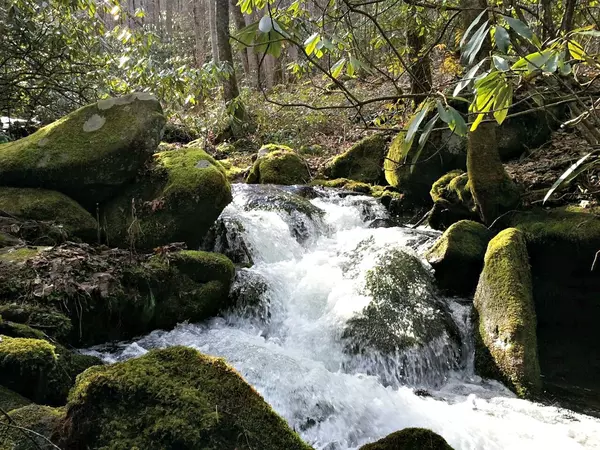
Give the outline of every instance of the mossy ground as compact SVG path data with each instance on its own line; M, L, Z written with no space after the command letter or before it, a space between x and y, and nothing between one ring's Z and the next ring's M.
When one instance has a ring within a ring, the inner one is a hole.
M143 357L125 362L89 370L79 377L77 386L72 392L67 406L66 431L63 449L103 448L124 449L136 448L153 449L169 448L215 450L248 450L252 449L273 450L308 450L309 448L242 378L221 360L205 356L192 349L181 347L173 347L168 349L153 351Z
M379 441L362 446L359 450L452 450L452 447L446 442L444 438L430 430L421 428L407 428L391 434L386 437L379 440Z
M491 240L486 251L484 269L481 275L474 300L474 304L478 319L476 338L478 345L476 352L476 368L482 376L498 377L503 381L521 397L531 397L539 394L541 387L540 368L538 358L536 330L537 325L530 266L525 239L522 232L512 228L504 230Z
M0 177L4 186L39 187L56 190L68 195L83 204L87 208L93 211L96 203L104 200L125 183L133 179L136 173L149 157L158 144L165 121L160 104L146 94L133 94L119 99L109 99L83 107L27 137L20 140L0 145Z
M152 168L140 176L137 182L122 193L106 207L103 214L106 234L109 244L124 247L148 249L174 242L184 242L191 248L198 248L202 241L203 236L231 200L231 189L224 168L219 164L202 149L193 147L158 153L154 157Z

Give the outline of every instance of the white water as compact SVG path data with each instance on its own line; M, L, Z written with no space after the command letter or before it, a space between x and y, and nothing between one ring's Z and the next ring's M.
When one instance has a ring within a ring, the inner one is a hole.
M344 354L341 333L346 321L364 308L371 299L363 293L365 275L390 248L421 254L432 242L431 236L400 228L369 229L361 213L367 204L372 216L385 218L385 212L371 199L360 197L314 199L312 203L325 211L324 220L313 222L301 217L309 237L300 245L290 231L291 218L285 212L245 209L249 187L236 185L234 202L223 213L242 222L242 236L255 262L249 271L264 277L269 287L263 298L270 301L270 320L261 320L254 315L233 312L204 325L182 324L170 332L156 331L134 343L125 344L101 355L110 362L141 355L151 348L184 345L196 348L204 353L223 357L241 373L308 443L319 449L333 450L354 449L402 428L413 426L429 428L439 433L456 449L561 449L600 448L600 421L564 410L517 399L497 382L486 382L473 374L469 335L469 307L448 299L449 307L463 338L463 360L452 366L441 342L433 343L427 348L414 350L410 363L430 369L406 375L403 385L384 386L378 376L360 373L356 358ZM414 387L427 388L431 397L415 396Z

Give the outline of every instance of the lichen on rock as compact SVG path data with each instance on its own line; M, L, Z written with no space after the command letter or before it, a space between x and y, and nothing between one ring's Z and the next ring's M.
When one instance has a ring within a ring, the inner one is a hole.
M310 179L310 174L306 162L290 148L285 146L272 144L268 144L260 148L256 159L246 179L246 183L253 184L274 184L285 185L306 184Z
M165 350L155 350L137 359L89 370L79 377L77 387L72 391L66 411L66 425L63 447L70 450L91 448L139 448L148 449L175 448L184 449L211 448L223 450L282 450L306 450L310 449L269 406L253 388L222 360L202 355L195 350L183 347L173 347Z
M499 379L504 382L521 397L532 397L539 393L541 388L540 368L538 358L536 330L537 325L530 266L524 234L517 229L509 228L501 232L490 241L485 256L485 265L478 284L474 300L476 315L476 370L483 376Z
M104 100L85 106L25 138L0 145L0 178L5 186L45 188L55 190L70 196L90 210L94 209L97 202L104 201L133 179L138 171L150 157L158 145L165 121L159 102L148 94L134 93L124 97Z

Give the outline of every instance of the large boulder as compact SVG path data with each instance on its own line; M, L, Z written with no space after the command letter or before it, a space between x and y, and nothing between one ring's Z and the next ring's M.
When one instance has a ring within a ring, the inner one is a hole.
M414 254L395 248L382 255L378 264L367 274L364 294L372 298L371 302L359 313L348 320L342 335L346 353L353 357L348 364L349 369L357 368L380 376L384 383L392 385L408 382L436 384L443 371L457 366L460 355L458 332L436 291L432 274ZM436 352L435 360L440 362L440 367L431 367L428 357L430 351ZM416 352L420 357L414 358Z
M225 450L281 450L306 450L310 449L245 381L222 360L205 356L192 349L181 347L173 347L168 349L153 351L137 359L89 370L79 377L77 386L71 394L66 413L66 427L62 448L69 450L93 448L187 449L210 448Z
M135 255L123 250L91 247L87 245L64 244L44 251L22 262L0 262L0 310L6 309L11 320L28 319L31 327L46 331L43 323L37 323L35 316L47 319L67 316L72 325L66 338L60 341L78 345L88 345L130 337L159 328L170 328L183 321L199 321L213 316L228 306L228 292L234 273L233 263L221 255L196 251L166 250L156 255ZM21 313L9 313L24 304L27 309ZM45 316L38 314L39 310L47 312ZM58 320L57 325L66 326Z
M486 249L492 234L484 225L473 221L463 220L451 225L426 254L426 258L435 271L435 276L439 287L452 294L468 296L474 293L483 266Z
M430 430L421 428L406 428L389 435L373 443L362 446L359 450L453 450L443 437Z
M150 168L139 175L136 182L128 187L106 205L102 214L108 243L112 245L149 249L174 242L184 242L191 248L198 248L204 236L223 210L232 199L230 186L224 169L202 149L194 147L157 153Z
M533 298L533 290L529 260L524 234L517 229L509 228L501 232L489 243L485 256L485 265L478 284L474 300L476 315L476 370L483 376L499 379L504 382L521 397L530 397L540 393L541 387L540 368L538 358L536 331L536 313Z
M77 238L87 241L92 241L98 237L98 226L96 220L81 206L72 199L61 193L44 189L22 188L0 187L0 211L20 220L29 220L47 222L51 222L64 231L65 238Z
M20 187L38 187L60 191L74 199L90 210L94 210L97 202L102 202L120 190L124 184L129 183L155 150L159 142L165 121L159 102L151 94L135 93L119 98L109 98L84 107L22 139L0 145L0 179L2 185Z
M12 411L6 416L0 417L0 448L4 449L19 450L56 450L57 447L55 443L59 438L59 434L64 418L64 411L60 408L54 408L46 406L32 404Z
M32 402L21 395L11 390L0 385L0 409L5 412L9 412L27 405L31 404Z
M246 179L246 183L253 184L275 184L284 185L307 184L311 177L308 166L304 160L290 148L285 146L279 145L269 144L262 147L259 151L256 159Z
M600 288L600 209L568 207L548 210L541 209L507 215L503 226L513 226L524 233L530 258L533 291L537 320L537 340L540 365L545 392L549 392L562 406L600 416L600 381L597 375L600 371L600 360L589 355L600 354L600 342L597 325L600 321L600 303L597 298Z
M61 346L55 345L42 339L42 335L35 338L12 337L0 335L0 384L34 401L54 405L60 405L65 403L69 391L73 386L77 375L90 367L102 363L97 358L74 353Z
M376 184L382 184L385 180L383 169L383 165L387 149L387 138L379 133L360 140L346 151L332 159L323 170L323 174L330 179L345 178L365 183Z

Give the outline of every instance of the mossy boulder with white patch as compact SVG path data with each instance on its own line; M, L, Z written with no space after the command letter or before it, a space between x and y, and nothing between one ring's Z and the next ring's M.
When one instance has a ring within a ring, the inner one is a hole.
M510 228L504 230L491 240L486 251L484 268L478 284L474 300L477 330L475 334L476 348L476 370L483 376L499 379L504 382L521 397L531 397L539 393L541 388L540 368L538 358L536 330L537 322L534 302L531 272L524 234L515 228Z
M480 273L483 268L484 258L487 246L492 234L484 225L473 221L463 220L450 226L427 253L425 257L435 270L436 279L440 288L452 294L465 295L471 295L475 290Z
M257 158L252 167L246 179L246 183L253 184L274 184L285 185L306 184L310 179L310 173L306 162L296 153L291 148L281 145L269 144L262 147L257 154Z
M0 187L0 210L18 219L51 222L57 225L64 231L65 239L78 238L87 241L93 241L97 235L97 222L85 209L76 202L62 193L43 189L23 188Z
M421 428L405 428L405 429L395 432L375 442L363 446L358 450L453 450L443 437L430 430Z
M81 108L25 138L0 145L0 183L5 186L22 187L36 187L56 190L70 196L90 210L95 209L96 202L102 202L120 190L122 186L132 180L138 171L150 157L159 143L165 120L159 102L149 94L136 93L120 98L109 98Z
M242 377L222 360L203 355L193 349L182 347L174 347L164 350L155 350L139 358L107 366L90 369L80 376L67 404L63 448L75 449L100 448L126 449L135 448L152 450L169 448L188 449L249 450L310 450L309 446L305 444Z
M383 184L385 180L383 169L383 165L387 149L387 140L384 135L376 134L362 139L343 153L332 159L323 170L323 174L329 179L346 178L364 183L379 184Z
M137 181L121 192L119 196L108 203L102 213L108 242L114 246L150 249L174 242L185 242L189 248L199 248L204 236L223 210L232 200L231 187L227 179L225 169L202 149L193 147L157 153L150 168L140 174Z

